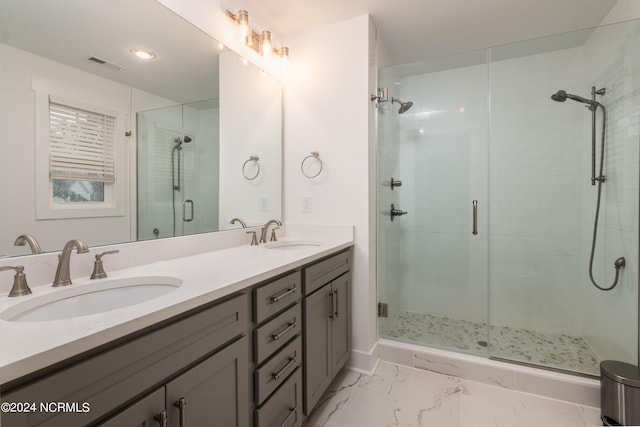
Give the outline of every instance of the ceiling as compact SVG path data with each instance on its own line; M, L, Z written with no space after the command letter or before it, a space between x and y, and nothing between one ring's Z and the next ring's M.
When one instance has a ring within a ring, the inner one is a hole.
M153 0L0 0L0 42L109 79L182 103L218 97L218 52L217 41ZM131 48L145 48L153 51L157 56L153 61L141 61L131 54ZM101 65L89 60L91 56L107 62Z
M257 14L277 32L285 37L309 29L322 26L364 14L369 13L391 54L393 64L402 64L450 54L596 26L600 23L617 0L383 0L247 0L249 12Z

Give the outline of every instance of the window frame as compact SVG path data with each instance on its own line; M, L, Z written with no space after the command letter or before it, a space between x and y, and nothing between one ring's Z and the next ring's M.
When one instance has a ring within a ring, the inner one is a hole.
M75 218L90 218L120 216L126 216L127 186L128 179L126 172L125 140L124 135L126 112L120 112L93 105L74 99L70 99L56 95L45 89L39 88L34 88L35 100L35 171L36 175L35 190L35 220ZM105 201L92 203L57 203L53 201L53 181L50 177L49 150L49 133L50 101L56 103L115 117L115 139L114 143L115 169L115 182L111 183L105 182Z

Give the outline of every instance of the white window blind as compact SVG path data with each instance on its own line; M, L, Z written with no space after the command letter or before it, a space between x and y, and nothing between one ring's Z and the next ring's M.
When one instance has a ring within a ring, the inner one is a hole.
M115 182L115 129L116 117L50 101L49 106L49 167L51 179L66 179L107 182Z

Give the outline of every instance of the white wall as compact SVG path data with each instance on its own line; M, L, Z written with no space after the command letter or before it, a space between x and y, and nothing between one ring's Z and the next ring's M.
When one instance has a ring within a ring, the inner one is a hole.
M376 340L375 293L375 277L371 272L373 256L370 252L370 209L371 198L369 184L370 164L369 141L369 109L373 107L369 100L369 69L370 23L368 14L300 33L288 38L287 42L296 54L285 77L284 219L290 223L351 224L355 226L355 245L352 296L353 323L352 346L356 353L369 353ZM322 172L317 178L310 179L303 176L300 169L302 160L313 151L318 151L324 165ZM311 202L310 212L303 212L303 201L307 197Z
M280 83L272 77L263 73L251 64L246 64L233 52L226 51L220 54L220 81L226 82L220 88L220 200L219 207L220 229L234 228L238 225L230 225L230 220L235 217L241 217L249 226L264 224L270 219L280 219L281 214L282 128L282 100ZM245 164L253 156L258 156L259 169L252 160ZM247 217L248 211L253 216Z

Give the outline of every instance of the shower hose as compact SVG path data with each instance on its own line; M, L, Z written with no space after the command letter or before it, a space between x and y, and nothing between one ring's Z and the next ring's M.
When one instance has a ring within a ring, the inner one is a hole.
M597 288L603 291L609 291L615 288L618 282L620 269L626 266L626 262L624 257L620 257L614 262L615 274L614 282L608 287L602 287L596 282L593 276L593 265L596 242L598 223L601 199L602 184L605 179L603 174L604 154L604 147L606 123L606 110L602 105L598 105L602 108L603 115L601 145L601 150L598 181L597 194L597 199L594 224L593 234L589 266L589 274L592 284Z

